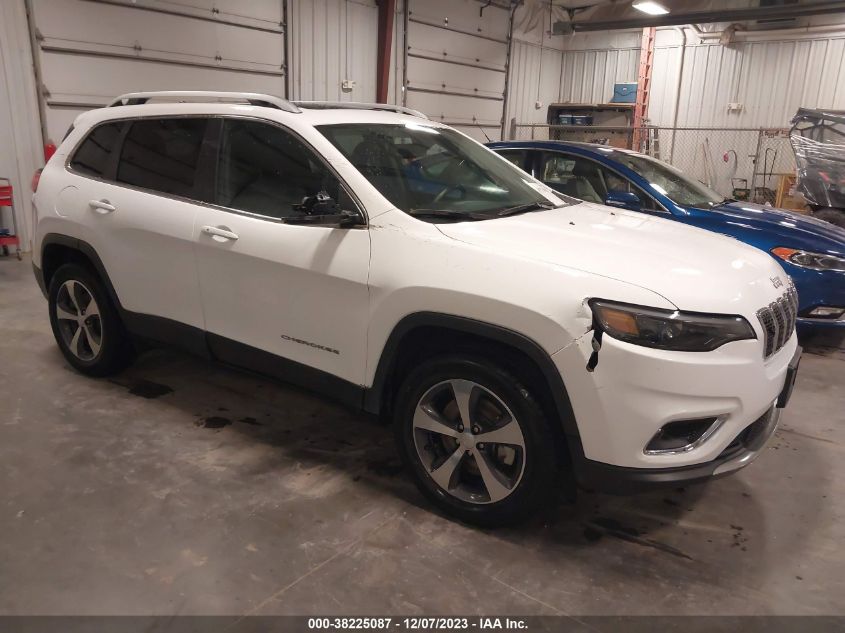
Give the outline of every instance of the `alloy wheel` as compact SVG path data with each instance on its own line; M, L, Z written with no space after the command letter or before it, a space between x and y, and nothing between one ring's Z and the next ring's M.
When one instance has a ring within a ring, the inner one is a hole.
M423 394L416 406L412 423L414 444L420 461L432 479L442 490L463 501L475 504L496 503L508 497L517 487L524 473L526 457L525 439L517 419L501 398L484 386L468 380L452 379L435 384Z
M55 304L55 314L62 339L64 343L74 356L86 362L94 360L99 354L103 341L103 333L102 322L99 307L90 290L79 281L71 279L64 282L59 289Z

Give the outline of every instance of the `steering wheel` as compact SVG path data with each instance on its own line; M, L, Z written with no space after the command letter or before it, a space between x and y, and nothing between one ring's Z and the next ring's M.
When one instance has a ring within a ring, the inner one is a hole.
M466 195L466 190L465 186L461 183L454 184L448 185L441 190L435 197L432 201L432 205L435 205L442 201L443 198L449 193L454 190L458 190L462 192L462 200Z

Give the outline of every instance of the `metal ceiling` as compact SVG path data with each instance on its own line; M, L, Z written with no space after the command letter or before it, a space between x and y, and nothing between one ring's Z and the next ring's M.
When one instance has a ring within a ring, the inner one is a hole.
M553 5L561 10L564 16L553 24L554 34L566 34L574 32L611 30L707 23L732 23L765 20L785 20L827 14L845 13L845 2L838 0L810 0L793 4L777 4L761 7L771 3L764 0L746 0L742 1L720 0L699 1L685 0L656 0L670 11L664 15L651 16L632 8L630 0L553 0Z

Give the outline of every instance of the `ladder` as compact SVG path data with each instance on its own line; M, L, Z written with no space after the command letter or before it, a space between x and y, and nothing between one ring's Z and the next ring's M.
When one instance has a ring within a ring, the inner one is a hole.
M640 64L639 62L637 94L634 111L634 119L633 150L641 151L645 136L642 129L648 113L649 96L654 54L654 44L656 31L655 27L645 27L642 33Z

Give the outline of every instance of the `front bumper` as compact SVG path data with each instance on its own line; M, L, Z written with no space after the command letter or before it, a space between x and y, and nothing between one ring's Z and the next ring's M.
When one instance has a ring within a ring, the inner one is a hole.
M822 306L845 307L845 272L835 271L816 271L798 267L788 263L783 267L792 279L798 293L800 303L799 308L799 314L806 315L808 311L816 307ZM804 316L799 316L796 326L803 331L845 327L845 317L837 319L811 318Z
M564 379L577 425L581 455L585 481L593 471L614 473L618 469L633 469L633 478L680 480L708 477L727 460L727 450L739 435L765 416L784 389L791 365L796 363L800 351L795 334L773 357L763 359L760 340L735 341L710 352L672 352L636 346L605 336L598 357L598 365L592 373L585 369L591 351L591 335L586 335L552 357ZM671 422L712 418L721 418L721 425L703 442L687 450L664 454L648 454L644 449L660 430ZM660 471L661 476L653 477L652 471Z
M845 328L845 318L841 318L836 320L828 319L797 318L796 326L800 333L822 330L841 328Z
M737 436L716 459L705 463L679 467L661 468L630 468L614 466L586 459L576 460L574 466L576 480L581 487L600 492L619 495L632 494L657 489L682 486L728 475L748 465L758 456L777 427L781 410L773 405L770 409Z

